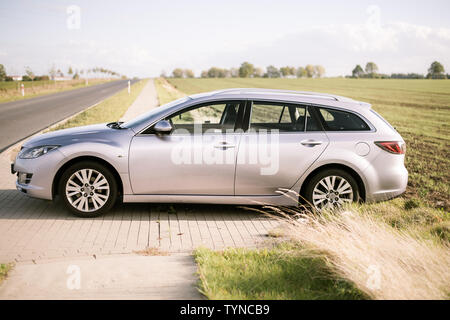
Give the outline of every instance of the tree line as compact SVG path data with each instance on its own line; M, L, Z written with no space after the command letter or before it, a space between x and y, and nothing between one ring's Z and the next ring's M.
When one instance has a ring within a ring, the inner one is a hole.
M126 76L122 75L117 72L101 67L97 67L86 69L73 69L70 65L67 71L67 78L78 79L82 77L86 77L90 76L97 77L105 76L126 78ZM30 67L25 67L25 73L22 77L22 81L34 81L49 80L53 80L58 77L65 78L65 73L58 69L53 65L47 74L43 75L36 75ZM0 81L12 81L14 80L12 76L7 75L6 70L3 64L0 64Z
M252 77L256 78L260 77L267 78L320 78L325 75L325 68L320 65L308 65L296 68L291 66L287 66L279 68L272 65L268 66L264 70L248 62L243 62L239 68L231 68L229 69L216 67L212 67L207 70L202 71L200 77L203 78L235 78L239 77L244 78ZM434 61L430 66L426 75L415 73L397 73L387 74L379 73L379 69L376 63L372 62L367 62L364 69L358 64L352 71L352 75L345 76L348 78L361 78L402 79L450 79L450 75L445 73L445 69L441 63ZM194 78L195 74L191 69L175 68L172 72L170 76L174 78ZM167 77L166 73L162 73L161 77Z
M386 78L397 79L450 79L449 74L445 74L445 70L442 64L435 60L430 66L426 75L415 73L392 73L391 75L383 74L378 72L378 66L373 62L368 62L364 69L358 64L352 71L352 75L346 77L351 78L377 78L388 79Z
M252 64L248 62L243 62L239 68L230 68L230 69L215 67L210 68L201 72L201 78L238 78L236 77L247 78L251 77L258 78L279 78L284 77L293 78L295 77L300 78L304 77L309 78L322 78L325 74L325 68L320 65L307 65L304 67L299 67L287 66L279 68L272 65L266 67L265 72L261 67L256 67ZM190 69L175 68L170 75L174 78L195 78L194 72ZM168 77L163 72L162 77Z

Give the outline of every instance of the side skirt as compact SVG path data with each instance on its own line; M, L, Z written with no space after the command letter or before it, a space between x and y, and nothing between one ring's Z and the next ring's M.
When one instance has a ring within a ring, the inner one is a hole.
M123 197L123 202L133 203L147 203L145 202L154 203L194 203L217 204L246 205L263 205L286 206L297 206L298 202L292 194L284 194L277 196L226 196L204 195L133 195L125 194Z

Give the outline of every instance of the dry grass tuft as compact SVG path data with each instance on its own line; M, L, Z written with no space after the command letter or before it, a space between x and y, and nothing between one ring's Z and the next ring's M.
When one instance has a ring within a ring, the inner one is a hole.
M169 254L168 252L160 250L159 248L153 247L148 247L142 250L136 251L133 252L139 255L148 256L168 256Z
M333 213L310 214L300 213L293 216L277 208L268 207L278 213L278 219L289 222L285 226L286 235L317 252L322 253L327 262L335 271L338 275L350 281L370 297L374 299L448 299L450 284L450 249L445 242L427 240L415 234L397 229L381 220L366 214L352 211L344 211Z

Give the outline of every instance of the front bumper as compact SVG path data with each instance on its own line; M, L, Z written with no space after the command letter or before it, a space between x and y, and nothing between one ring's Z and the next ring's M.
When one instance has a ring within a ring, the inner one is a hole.
M52 151L37 158L33 159L24 159L16 158L15 161L11 166L11 173L28 173L31 177L28 183L21 183L18 179L16 182L16 189L32 197L34 197L48 200L52 200L53 196L52 190L53 186L53 180L61 163L64 161L64 155L58 150L52 150Z

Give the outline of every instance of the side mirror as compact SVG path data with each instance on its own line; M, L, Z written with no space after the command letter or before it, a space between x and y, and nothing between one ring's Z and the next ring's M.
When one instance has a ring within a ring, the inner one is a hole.
M170 133L173 129L172 125L171 124L168 120L160 120L160 121L156 123L153 127L153 130L157 133L161 134L165 134Z

